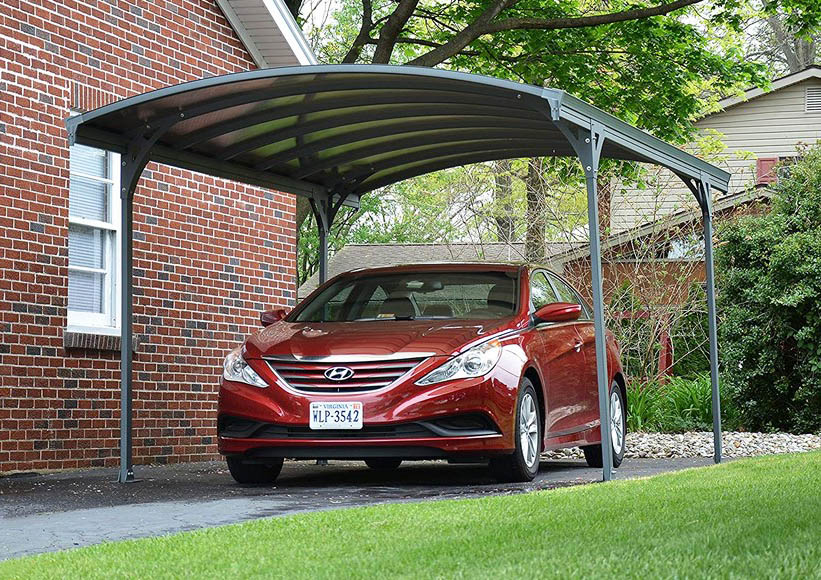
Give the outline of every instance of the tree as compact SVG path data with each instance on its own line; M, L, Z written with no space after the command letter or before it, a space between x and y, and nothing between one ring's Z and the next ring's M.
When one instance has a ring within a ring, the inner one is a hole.
M821 429L821 310L817 307L821 299L821 145L805 151L804 159L789 167L775 187L772 211L765 216L749 216L727 224L719 230L720 243L716 253L723 379L741 411L744 424L751 429L815 432Z
M471 0L455 2L443 0L342 0L333 23L314 32L319 53L326 62L358 62L437 66L556 87L578 95L612 113L667 140L685 143L692 133L692 120L704 111L705 103L753 83L765 83L764 66L745 59L740 30L748 0L674 0L670 2L646 3L629 0ZM554 169L554 162L536 161L530 164L526 173L527 208L521 218L527 230L529 257L540 260L547 225L543 208L554 193L548 189L551 181L539 173ZM818 24L821 7L815 0L772 0L764 9L767 14L788 11L790 25L803 32ZM299 200L296 222L300 224L310 211L307 202ZM496 222L500 241L508 238L511 223ZM505 215L504 204L492 214ZM288 5L298 13L299 0ZM496 185L504 189L504 178Z
M754 17L749 25L751 31L749 56L764 63L771 71L771 76L779 76L798 72L818 62L819 57L818 50L819 34L798 34L789 22L787 16L782 13L773 13Z

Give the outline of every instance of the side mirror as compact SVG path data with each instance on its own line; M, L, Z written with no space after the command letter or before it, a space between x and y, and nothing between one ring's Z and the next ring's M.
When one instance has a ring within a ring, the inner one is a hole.
M264 327L270 326L272 324L283 319L287 315L287 311L284 309L277 309L275 310L265 311L261 313L260 319L261 325Z
M538 309L534 315L536 322L560 322L576 320L580 317L582 308L580 304L561 302L556 302L544 306Z

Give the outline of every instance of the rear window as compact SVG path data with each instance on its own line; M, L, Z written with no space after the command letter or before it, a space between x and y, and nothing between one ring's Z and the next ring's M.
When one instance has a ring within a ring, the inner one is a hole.
M367 276L346 277L331 284L309 301L302 304L287 320L293 322L338 322L364 320L462 319L495 319L514 315L518 307L518 274L514 272L426 272L386 274Z

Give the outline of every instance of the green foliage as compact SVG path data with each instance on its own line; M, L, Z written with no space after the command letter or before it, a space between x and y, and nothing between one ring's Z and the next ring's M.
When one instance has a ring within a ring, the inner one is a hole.
M752 429L810 432L821 430L821 266L821 145L806 150L803 160L791 166L788 177L783 177L775 187L772 210L768 215L746 217L725 225L720 231L721 244L717 252L718 296L721 316L720 337L723 376L742 414L745 424Z
M635 383L628 386L628 429L635 431L670 432L699 431L712 430L712 397L710 374L701 374L693 378L671 377L668 382L661 384L655 382ZM740 426L738 410L727 393L727 389L721 386L721 405L723 430L735 430Z
M709 372L709 347L708 324L706 309L706 294L701 284L695 283L689 288L687 300L681 308L683 315L677 319L671 331L671 339L673 344L674 360L672 373L677 376L692 378L697 375Z

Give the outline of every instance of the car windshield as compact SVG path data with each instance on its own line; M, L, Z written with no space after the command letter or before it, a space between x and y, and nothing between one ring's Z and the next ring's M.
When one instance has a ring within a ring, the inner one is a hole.
M288 319L292 322L329 322L430 319L496 319L514 315L517 307L517 272L446 272L424 271L345 277L333 283L303 305Z

